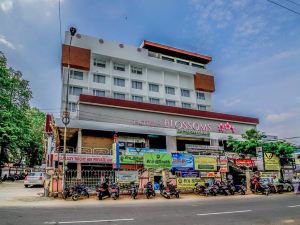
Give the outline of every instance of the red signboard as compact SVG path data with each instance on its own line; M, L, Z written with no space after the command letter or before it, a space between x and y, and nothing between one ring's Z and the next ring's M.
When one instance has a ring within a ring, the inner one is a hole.
M112 164L112 156L108 155L97 155L79 154L66 154L66 160L67 162L82 163L99 163ZM58 153L54 153L53 156L53 160L56 161L58 160ZM63 161L63 153L59 154L59 161Z
M235 164L238 166L252 167L254 165L254 161L250 159L235 159Z

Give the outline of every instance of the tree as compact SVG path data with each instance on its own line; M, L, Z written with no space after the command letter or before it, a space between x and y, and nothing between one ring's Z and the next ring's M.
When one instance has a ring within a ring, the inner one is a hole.
M267 142L262 141L263 134L255 129L250 129L245 132L245 134L242 134L243 141L241 141L237 140L230 136L227 142L227 146L233 150L235 152L241 155L247 155L256 156L256 148L258 147L262 147L264 152L272 153L277 156L282 157L291 156L291 152L292 153L296 150L295 146L285 141Z
M36 144L37 137L43 134L41 129L35 129L35 122L39 121L38 126L41 126L40 119L36 119L36 117L41 118L40 112L36 109L31 109L29 103L29 102L32 97L32 93L29 86L29 82L22 77L22 73L11 68L8 68L6 59L2 52L0 52L0 169L3 164L9 162L20 163L24 157L24 152ZM33 133L35 130L42 133Z

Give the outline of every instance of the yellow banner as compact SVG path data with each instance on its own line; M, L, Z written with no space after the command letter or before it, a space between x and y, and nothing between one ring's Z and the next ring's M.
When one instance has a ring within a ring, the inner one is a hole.
M275 155L271 153L264 153L264 157L265 169L267 171L274 170L272 171L276 170L276 171L280 170L280 163L279 158Z
M205 181L204 178L194 177L190 177L188 178L178 178L176 179L177 183L177 187L182 189L186 188L186 189L190 188L194 188L196 183L198 183L202 185L204 185Z
M208 171L216 171L217 169L217 159L216 157L204 156L194 156L194 164L195 170Z

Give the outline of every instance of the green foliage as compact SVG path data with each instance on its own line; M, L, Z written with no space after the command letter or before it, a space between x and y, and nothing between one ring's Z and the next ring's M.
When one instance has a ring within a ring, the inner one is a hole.
M8 68L5 56L0 51L0 166L7 162L20 163L24 158L33 157L37 158L36 164L41 162L43 147L43 124L44 114L35 109L30 109L29 102L32 97L32 93L29 87L29 81L22 79L22 73L11 68ZM32 152L39 153L36 155L32 153ZM29 162L33 159L27 160ZM34 165L35 163L28 163Z
M247 155L256 156L256 147L262 147L264 151L265 152L272 153L276 155L277 156L289 156L296 150L295 146L289 143L284 141L268 142L263 142L262 139L262 133L254 129L250 129L245 132L242 136L244 140L242 141L237 140L230 136L227 142L227 146L233 150L235 152L241 155Z

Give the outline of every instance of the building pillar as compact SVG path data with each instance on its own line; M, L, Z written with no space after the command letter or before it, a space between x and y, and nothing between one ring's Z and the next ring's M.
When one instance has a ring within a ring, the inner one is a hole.
M177 150L177 143L176 136L166 136L166 144L167 152L169 153L178 151Z
M219 140L217 139L210 139L210 146L219 146Z
M77 154L81 154L82 144L82 129L79 129L78 132L77 147ZM81 179L81 163L77 163L77 179Z

